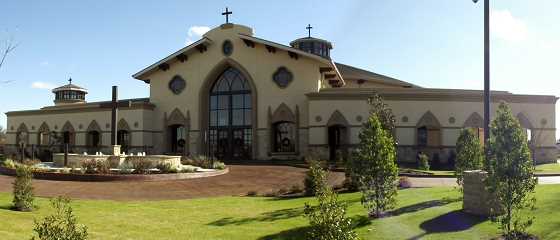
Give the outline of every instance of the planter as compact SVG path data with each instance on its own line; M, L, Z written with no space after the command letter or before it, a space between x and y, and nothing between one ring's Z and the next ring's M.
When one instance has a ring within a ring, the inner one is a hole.
M116 181L157 181L176 180L200 178L223 175L229 172L229 168L225 168L227 169L210 172L178 173L162 174L148 174L144 175L140 174L86 174L66 173L44 172L33 172L33 179L62 181L78 181L93 182ZM0 167L0 174L4 175L13 176L17 175L15 169L11 169Z

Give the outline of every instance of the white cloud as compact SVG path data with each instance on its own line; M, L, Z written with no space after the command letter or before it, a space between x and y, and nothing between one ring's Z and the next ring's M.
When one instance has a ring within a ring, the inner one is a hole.
M490 26L491 34L499 38L509 42L519 42L524 41L527 37L527 28L526 23L522 20L514 17L509 10L492 10L490 14Z
M42 82L36 81L38 82L34 82L31 84L31 88L40 89L45 89L50 90L56 87L54 85L50 83Z
M198 39L204 34L210 30L210 27L206 26L193 26L189 28L187 34L188 35L186 43L188 45L192 44L194 41Z

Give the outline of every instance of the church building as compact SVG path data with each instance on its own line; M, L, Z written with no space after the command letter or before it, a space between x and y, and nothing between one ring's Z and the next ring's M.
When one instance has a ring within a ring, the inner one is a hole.
M225 23L209 31L199 40L175 52L132 75L141 84L149 84L150 92L149 98L118 100L117 142L123 152L190 156L204 155L227 161L254 159L279 161L299 160L310 154L332 161L347 158L359 142L358 135L370 112L367 99L378 93L392 110L396 118L395 136L398 146L398 162L415 162L417 153L424 152L432 159L443 163L454 160L456 140L462 128L482 129L483 125L483 92L478 90L440 89L421 86L337 62L330 57L334 47L331 42L309 36L294 40L287 45L255 37L251 28L239 24ZM35 110L7 111L7 155L23 152L48 159L51 152L60 152L64 144L68 144L70 153L111 153L111 102L86 102L87 90L71 82L54 90L54 105ZM500 101L507 102L527 133L536 162L550 162L556 160L555 137L555 96L513 94L505 91L492 91L492 116Z

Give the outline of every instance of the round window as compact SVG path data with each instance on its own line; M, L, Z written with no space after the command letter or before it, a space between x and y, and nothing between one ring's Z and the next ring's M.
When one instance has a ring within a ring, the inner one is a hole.
M225 41L224 42L222 46L222 50L224 55L229 56L232 54L233 50L233 43L232 45L231 41L227 40Z
M284 67L280 67L273 75L273 81L281 88L286 88L293 79L293 74Z
M179 94L185 89L186 85L186 83L184 79L183 79L179 76L175 76L169 83L169 89L175 94Z

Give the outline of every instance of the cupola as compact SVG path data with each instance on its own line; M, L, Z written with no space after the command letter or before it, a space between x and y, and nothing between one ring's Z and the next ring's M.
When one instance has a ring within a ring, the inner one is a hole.
M85 103L85 96L87 93L87 89L80 87L76 85L72 84L72 80L71 77L68 81L70 83L56 88L51 91L55 94L55 98L54 102L56 106L60 105L80 103Z
M290 43L290 46L309 53L320 56L327 59L330 59L330 51L332 48L332 44L328 41L322 39L311 37L311 30L312 28L309 24L306 28L308 31L308 37L300 38L295 40Z

